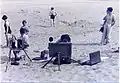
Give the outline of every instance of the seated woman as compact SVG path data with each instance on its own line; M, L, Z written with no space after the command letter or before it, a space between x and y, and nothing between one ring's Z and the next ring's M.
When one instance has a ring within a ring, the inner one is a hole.
M45 60L49 58L49 54L48 56L49 52L49 47L48 49L41 51L40 57L36 57L31 60ZM53 37L49 37L49 41L52 42L53 41Z

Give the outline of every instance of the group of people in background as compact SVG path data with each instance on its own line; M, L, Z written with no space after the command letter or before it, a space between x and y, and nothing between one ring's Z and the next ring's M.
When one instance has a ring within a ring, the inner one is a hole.
M22 21L22 25L19 31L20 31L20 36L18 38L14 37L16 36L12 34L12 29L11 31L10 23L9 23L7 15L3 15L2 19L4 20L5 35L7 43L6 41L7 45L7 47L9 47L11 49L24 48L24 49L28 47L29 47L29 39L28 35L29 31L27 24L27 21L25 20ZM20 64L16 61L18 61L20 60L20 56L19 58L18 55L20 51L21 50L13 50L13 55L14 53L15 57L13 61L15 61L11 64L18 65Z
M27 45L29 45L29 35L28 37L29 28L27 24L27 22L28 21L24 20L22 21L22 25L19 31L20 31L20 37L23 38ZM3 15L2 19L4 20L4 23L5 35L7 43L7 47L9 43L8 39L9 40L8 36L9 38L9 35L13 35L12 32L9 21L8 20L8 16L7 15ZM54 7L51 7L49 14L51 21L51 26L54 26L55 24L55 18L57 14L54 10Z
M100 43L101 45L105 45L109 43L110 41L110 36L112 28L112 27L115 23L115 18L113 14L112 15L113 9L112 7L108 7L106 11L107 15L103 18L104 22L101 28L102 30L102 38ZM29 35L28 37L29 31L29 27L27 26L27 22L28 21L24 20L22 21L22 25L20 29L20 37L17 39L21 39L25 42L23 42L25 46L25 48L29 47ZM7 43L7 46L9 46L9 37L7 36L12 35L13 36L9 21L8 22L8 18L7 15L3 15L2 19L4 20L5 35ZM50 18L52 21L51 22L51 26L54 26L55 24L55 19L57 15L57 14L54 9L54 7L51 7L49 14ZM17 60L17 56L15 51L14 53L15 57L15 62Z

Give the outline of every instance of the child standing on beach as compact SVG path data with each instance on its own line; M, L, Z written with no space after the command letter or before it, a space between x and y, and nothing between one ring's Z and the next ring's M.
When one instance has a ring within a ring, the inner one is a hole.
M20 33L21 35L25 33L28 33L29 31L27 24L27 22L28 21L24 20L22 22L22 27L20 29Z
M4 20L4 24L5 34L7 45L8 47L8 35L12 33L10 26L10 24L8 20L8 17L5 15L3 15L2 19Z
M103 27L103 32L101 41L101 45L105 45L110 42L109 39L110 41L110 36L112 27L115 23L115 19L113 13L112 15L113 8L112 7L108 7L106 13L107 11L107 15L103 18L104 22Z
M21 36L20 39L21 37L24 42L25 46L27 46L28 48L29 44L29 39L28 35L29 31L27 24L27 21L25 20L23 20L22 23L23 24L21 28L20 27L20 32Z
M57 14L54 10L54 6L53 8L52 6L49 14L51 21L52 19L51 27L53 25L54 27L55 25L54 21Z

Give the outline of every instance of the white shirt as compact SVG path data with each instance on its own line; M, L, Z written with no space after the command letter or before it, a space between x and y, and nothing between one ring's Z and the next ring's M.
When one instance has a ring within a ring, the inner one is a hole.
M111 26L112 22L116 21L115 20L114 15L110 15L108 14L104 17L103 21L104 19L108 25L109 23Z
M23 41L24 39L25 43L29 45L29 38L27 34L24 34L23 37Z
M10 26L10 25L9 21L5 21L7 27Z

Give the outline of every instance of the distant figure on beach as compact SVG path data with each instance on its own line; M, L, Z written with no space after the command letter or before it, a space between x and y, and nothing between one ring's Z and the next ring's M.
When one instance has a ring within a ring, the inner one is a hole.
M2 19L4 20L4 24L5 34L7 45L8 47L8 35L12 33L10 26L10 24L8 20L8 17L5 15L3 15Z
M103 27L103 32L101 42L100 44L103 45L105 45L109 43L110 42L109 39L110 41L110 36L112 28L112 27L115 23L115 18L113 14L112 15L113 8L112 7L108 7L106 13L107 11L107 15L102 19L104 20Z
M52 6L49 14L51 21L52 19L51 25L52 27L52 25L55 26L55 22L54 24L55 18L57 14L54 10L54 6L53 8Z

